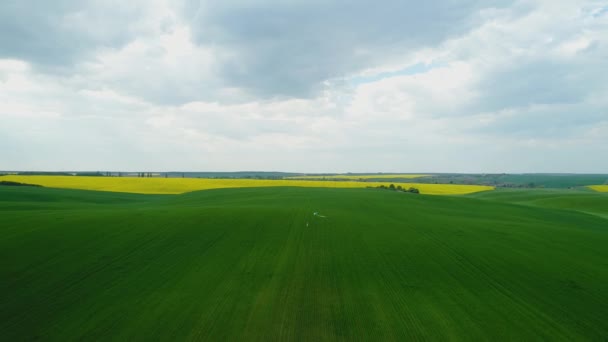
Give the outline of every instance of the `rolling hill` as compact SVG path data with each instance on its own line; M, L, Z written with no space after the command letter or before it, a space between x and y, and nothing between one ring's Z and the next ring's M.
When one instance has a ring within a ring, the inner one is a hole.
M608 194L576 193L570 202L566 194L491 192L465 196L427 196L371 189L345 189L286 187L206 190L178 195L151 195L25 187L0 187L0 335L6 340L368 340L601 340L608 335L608 220L600 215ZM577 211L596 202L592 214Z

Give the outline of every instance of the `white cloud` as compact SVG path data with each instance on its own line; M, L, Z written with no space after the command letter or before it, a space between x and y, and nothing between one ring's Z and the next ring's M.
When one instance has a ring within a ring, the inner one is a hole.
M343 16L336 22L314 19L310 14L324 13L322 3L304 3L305 13L261 1L251 8L274 9L309 29L316 22L327 32L327 42L304 39L317 31L305 32L271 15L258 25L232 22L253 15L248 9L197 7L185 15L182 8L161 0L143 6L137 3L115 11L106 4L94 2L76 9L66 1L68 12L56 14L64 21L50 33L62 38L87 39L87 53L68 51L60 66L50 71L40 58L17 52L0 55L0 90L0 143L11 151L0 159L0 169L243 170L247 169L301 171L522 172L603 172L608 166L607 161L594 156L608 153L608 81L602 70L608 70L608 16L599 1L521 1L491 10L471 1L468 12L457 12L452 20L460 25L453 33L447 26L405 42L395 37L419 32L408 25L386 26L369 36L345 36L365 13ZM124 40L116 29L102 30L121 21L130 22ZM64 31L81 27L84 31L73 37ZM199 22L215 13L221 16L206 24ZM46 48L38 45L34 54L42 54ZM112 13L118 13L118 21L109 20ZM273 28L287 28L277 35Z

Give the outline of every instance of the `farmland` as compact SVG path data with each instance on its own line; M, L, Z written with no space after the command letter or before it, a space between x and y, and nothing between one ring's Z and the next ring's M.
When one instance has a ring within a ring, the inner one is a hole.
M608 185L596 185L592 186L589 186L590 189L600 192L608 192Z
M413 179L418 178L427 177L427 175L421 174L336 174L332 175L312 175L296 176L284 177L290 179L335 179L358 180L383 179Z
M392 184L386 182L370 183L350 181L323 181L301 180L267 180L245 179L208 179L186 178L148 178L126 177L97 177L75 176L29 176L9 175L0 177L0 180L10 181L41 185L47 187L77 189L150 194L177 194L199 190L227 188L268 187L287 186L334 188L363 188L372 186L387 185ZM482 191L493 190L491 186L467 185L435 184L403 183L393 182L395 186L400 185L405 188L414 187L419 189L421 193L428 194L442 195L467 194Z
M263 187L217 189L173 195L0 186L0 335L6 341L41 340L398 340L601 340L608 336L608 208L608 194L581 190L499 190L460 196L429 196L361 188Z
M476 184L491 185L499 187L518 188L546 188L563 189L588 186L592 185L608 183L608 174L551 174L533 173L531 174L434 174L416 180L417 182L426 183L465 184Z

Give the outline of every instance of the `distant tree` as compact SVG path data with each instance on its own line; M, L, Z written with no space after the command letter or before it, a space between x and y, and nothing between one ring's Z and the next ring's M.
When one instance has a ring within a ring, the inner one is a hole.
M41 185L24 183L9 181L0 181L0 186L27 186L38 187L42 187Z
M394 184L390 184L389 187L389 189L394 190L395 190L395 185Z
M419 189L412 187L411 186L408 190L408 192L418 194L420 193Z

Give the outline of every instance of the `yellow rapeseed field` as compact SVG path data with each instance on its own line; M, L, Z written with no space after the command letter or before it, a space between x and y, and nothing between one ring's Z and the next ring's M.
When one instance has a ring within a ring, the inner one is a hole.
M608 185L592 185L594 186L589 186L590 189L600 192L608 192Z
M372 174L362 175L342 174L337 175L315 175L299 176L285 177L285 179L347 179L351 180L370 179L411 179L425 177L429 175L421 174Z
M239 179L209 179L187 178L148 178L126 177L98 177L76 176L30 176L8 175L0 177L2 180L41 185L47 187L107 191L149 194L178 194L200 190L225 188L264 187L291 186L306 187L353 188L361 188L372 186L389 185L389 182L377 182L371 183L351 181L323 181L301 180L261 180ZM446 195L465 194L495 189L489 186L469 185L438 184L392 183L396 186L400 185L405 188L414 187L419 189L422 194Z

